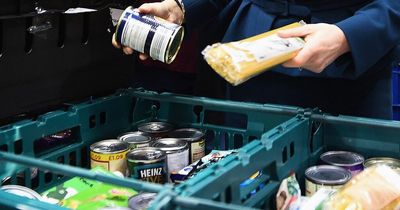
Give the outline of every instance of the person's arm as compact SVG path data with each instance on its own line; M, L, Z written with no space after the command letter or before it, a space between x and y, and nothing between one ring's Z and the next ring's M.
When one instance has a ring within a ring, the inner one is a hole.
M371 67L394 47L398 44L400 44L400 0L376 0L362 8L355 13L355 15L336 24L344 33L346 38L354 61L355 69L355 77L360 75Z

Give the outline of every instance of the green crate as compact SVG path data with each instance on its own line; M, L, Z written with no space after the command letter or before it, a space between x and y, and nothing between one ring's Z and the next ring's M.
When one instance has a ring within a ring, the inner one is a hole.
M127 89L107 97L95 99L80 104L70 105L67 109L51 112L34 119L17 122L0 128L0 150L6 151L0 155L1 164L5 167L0 168L0 180L10 176L11 184L17 184L17 181L39 192L46 190L72 176L80 176L104 181L108 183L131 187L138 190L160 192L156 203L160 206L171 208L175 207L201 209L208 207L216 209L231 208L240 208L233 205L225 205L209 200L208 197L195 195L190 198L181 198L180 195L187 196L179 187L171 189L170 185L161 185L146 183L129 179L112 178L93 173L79 168L88 168L88 149L91 144L102 139L114 138L121 133L136 129L137 124L153 120L169 121L179 127L189 127L198 128L206 132L206 145L208 149L228 149L241 148L239 154L241 164L260 155L259 149L261 144L268 144L268 142L261 143L257 140L267 131L287 121L304 124L306 120L295 116L306 111L295 107L253 104L211 99L198 97L188 97L166 93L159 94L142 90ZM44 148L35 145L40 138L71 128L74 134L70 141L62 144ZM8 195L0 197L0 206L7 208L15 208L21 205L35 204L39 202L24 200L20 203L13 202L18 196ZM226 116L239 115L247 120L245 124L237 127L225 125ZM269 193L260 194L244 205L250 206L262 200ZM30 167L36 167L40 168L37 178L30 179ZM47 204L31 205L43 209L49 209ZM17 179L18 175L24 174L24 180ZM205 175L216 168L204 170ZM236 182L247 175L247 174L233 180ZM186 201L192 199L194 205ZM278 181L279 177L274 175L274 179ZM229 171L229 167L220 169ZM71 168L67 165L77 166ZM61 163L63 164L55 164L50 162ZM226 164L225 160L220 164ZM204 189L205 194L208 189ZM56 209L55 205L51 209Z

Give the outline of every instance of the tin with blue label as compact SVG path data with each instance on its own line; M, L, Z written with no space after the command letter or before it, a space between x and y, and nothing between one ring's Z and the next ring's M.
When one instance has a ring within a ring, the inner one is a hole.
M161 150L157 148L147 147L143 148L139 148L131 150L127 155L127 162L129 173L131 178L139 179L145 181L162 184L166 182L166 154Z
M184 30L182 26L172 23L158 17L146 14L141 14L135 11L133 7L128 7L122 14L116 28L115 38L118 43L124 46L128 46L136 51L147 54L154 59L169 64L174 60L180 48L184 34Z

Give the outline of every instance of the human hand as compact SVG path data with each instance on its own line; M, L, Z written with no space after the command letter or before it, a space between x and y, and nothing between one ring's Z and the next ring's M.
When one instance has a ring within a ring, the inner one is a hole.
M291 68L303 68L316 73L321 73L324 69L341 55L349 51L350 51L347 40L342 30L335 25L331 24L320 23L318 24L310 24L290 29L283 30L277 33L281 38L298 37L303 37L306 42L304 46L295 57L283 64L283 66Z
M153 15L164 19L170 22L172 22L181 25L184 19L184 15L183 12L178 5L175 0L165 0L161 2L149 3L142 4L139 8L135 9L140 13ZM127 55L128 55L132 54L134 50L131 48L126 46L122 46L117 42L115 38L115 33L112 38L112 42L113 46L119 49L122 48L123 52ZM140 52L139 57L142 61L148 58L148 55L141 53Z

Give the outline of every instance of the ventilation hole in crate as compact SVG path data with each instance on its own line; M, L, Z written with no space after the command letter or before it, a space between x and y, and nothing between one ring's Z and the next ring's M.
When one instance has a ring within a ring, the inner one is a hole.
M75 151L70 153L69 154L69 165L74 166L78 165L77 164L76 157L76 152Z
M89 128L94 128L96 125L96 116L95 115L91 115L89 118Z
M29 174L30 176L30 172L25 173L25 171L21 171L16 174L17 185L19 185L26 186L25 181L25 174Z
M230 149L228 148L229 146L229 140L230 142L229 134L225 132L221 132L219 136L219 144L221 145L219 145L222 150Z
M1 145L0 146L0 151L8 151L8 146L5 144Z
M228 186L225 190L225 202L227 203L231 203L232 201L232 193L231 186Z
M29 33L28 30L26 30L25 33L25 43L24 50L26 54L30 54L32 52L33 42L33 34ZM32 26L33 24L33 18L31 17L27 18L26 19L26 29L27 29Z
M83 147L81 150L81 166L86 168L86 167L90 166L88 164L89 162L88 157L89 159L88 153L88 149L87 147Z
M48 153L57 149L65 147L66 145L70 145L76 142L77 138L77 133L79 132L79 128L78 127L74 127L74 128L67 129L50 135L48 135L40 139L34 141L34 152L35 154L39 154Z
M204 113L204 123L210 124L227 126L237 128L246 129L247 127L247 116L248 115L229 112L225 112L215 111L206 110Z
M295 153L295 151L294 142L291 142L290 145L290 157L293 157Z
M45 180L44 178L46 184L47 183L48 183L52 181L53 175L51 172L45 172L44 176Z
M195 114L197 118L196 122L199 123L200 123L201 119L201 115L200 117L202 110L203 112L203 106L197 105L195 107L194 105L193 111Z
M31 188L34 189L38 188L39 186L39 177L42 172L39 171L41 170L36 169L36 175L33 176L31 180Z
M14 153L17 154L21 154L23 150L23 147L22 140L18 140L14 142Z
M59 17L58 34L58 41L57 46L60 48L64 48L66 31L66 27L65 16L64 14L60 14Z
M57 163L62 164L66 163L65 162L65 160L64 156L61 156L57 158Z
M249 136L248 141L250 142L254 140L259 139L255 136Z
M206 153L207 155L210 151L214 149L215 137L215 132L212 130L208 130L205 132L206 146Z
M106 122L106 112L101 112L100 114L100 118L99 120L100 122L99 121L100 125L104 125Z
M282 151L282 163L286 163L287 159L288 159L287 156L287 147L285 146Z
M0 58L2 57L3 53L3 41L4 43L3 36L3 21L0 20Z
M243 146L244 142L243 143L244 139L242 134L235 134L234 137L234 147L235 149L240 148Z

